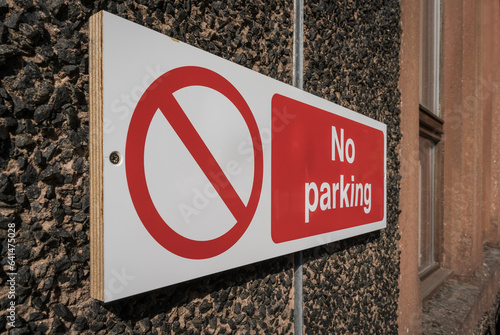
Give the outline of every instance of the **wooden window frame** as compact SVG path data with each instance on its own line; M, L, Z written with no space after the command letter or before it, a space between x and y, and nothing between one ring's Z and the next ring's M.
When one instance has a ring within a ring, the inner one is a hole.
M441 267L442 261L443 229L443 192L444 188L443 179L443 166L444 162L443 145L443 130L444 120L427 109L423 106L419 106L419 135L424 138L431 140L435 145L434 174L434 192L432 201L434 206L433 217L433 256L434 262L419 272L419 277L422 283L422 297L424 300L432 295L432 294L452 272Z
M420 87L419 126L419 134L421 138L429 140L435 144L432 150L432 190L431 195L432 207L431 211L432 225L432 246L432 262L419 270L418 274L422 284L422 296L424 301L441 285L451 272L441 267L443 246L443 207L444 177L443 129L444 121L441 117L439 105L440 95L440 85L439 81L440 73L441 16L441 0L430 0L420 3L421 7L420 17L421 21L420 35L420 67L424 62L424 57L432 57L427 59L427 64L432 64L432 75L427 74L425 78L433 89L426 94L433 94L424 98L422 90L424 86L424 76L422 67L419 75ZM424 40L424 32L433 34L431 40ZM432 19L427 18L423 15L432 15ZM430 106L424 107L424 100ZM422 243L419 239L419 251ZM425 29L432 24L432 29ZM427 50L423 43L433 43L427 44Z
M444 121L420 104L419 109L419 133L420 137L427 139L433 142L435 146L434 148L433 185L433 200L433 214L432 212L433 224L432 228L433 232L432 248L433 250L433 257L434 262L419 272L420 279L423 279L438 268L441 262L441 258L442 222L442 192L443 186L442 182L443 178L443 160L442 143L443 127Z

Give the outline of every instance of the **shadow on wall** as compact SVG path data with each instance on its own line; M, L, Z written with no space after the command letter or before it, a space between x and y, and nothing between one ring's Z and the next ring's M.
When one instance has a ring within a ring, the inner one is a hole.
M226 327L228 332L247 327L264 330L279 329L283 327L283 322L289 322L286 326L287 332L293 328L293 311L288 304L293 298L290 294L293 284L293 257L289 255L275 259L254 264L153 291L105 304L95 301L93 307L106 312L123 325L117 327L129 327L139 331L145 331L149 329L147 325L151 322L155 323L154 328L159 326L162 331L179 331L184 328L205 329L218 329Z

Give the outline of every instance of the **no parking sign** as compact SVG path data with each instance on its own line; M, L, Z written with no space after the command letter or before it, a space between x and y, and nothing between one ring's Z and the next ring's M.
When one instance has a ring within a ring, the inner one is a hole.
M105 12L101 12L91 18L91 291L94 298L109 301L383 228L386 224L386 125L215 56Z

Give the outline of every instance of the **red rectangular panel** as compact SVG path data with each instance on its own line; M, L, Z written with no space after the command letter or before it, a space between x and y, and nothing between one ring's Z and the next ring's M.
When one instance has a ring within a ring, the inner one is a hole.
M385 190L384 186L385 160L385 140L383 131L286 97L276 93L272 100L272 115L271 208L272 239L275 243L279 243L367 224L383 220L385 211Z

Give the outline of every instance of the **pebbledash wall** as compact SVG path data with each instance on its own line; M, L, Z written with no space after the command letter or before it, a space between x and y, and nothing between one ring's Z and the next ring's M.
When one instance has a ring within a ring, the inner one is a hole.
M287 334L302 331L307 334L397 333L399 259L398 232L399 161L396 148L400 140L399 111L400 95L398 90L400 35L400 10L398 1L304 1L303 86L304 90L386 123L388 136L387 187L387 229L304 251L302 259L289 255L106 304L90 298L89 265L89 179L88 170L89 116L88 19L99 10L106 10L289 84L293 78L293 1L254 1L138 0L134 1L0 0L0 225L2 268L0 272L0 333L9 329L6 317L9 305L7 277L7 229L10 222L16 225L16 328L9 330L9 334L80 333L119 334L123 333L184 334ZM302 306L303 319L294 318L295 306ZM117 274L117 280L127 286L127 274ZM296 302L295 287L303 289L301 301ZM302 285L293 276L303 270Z

